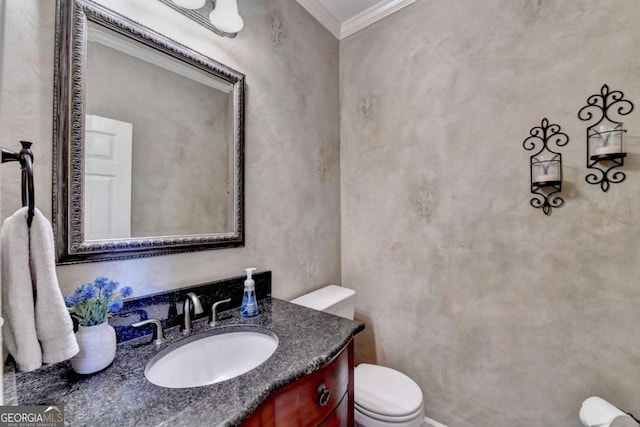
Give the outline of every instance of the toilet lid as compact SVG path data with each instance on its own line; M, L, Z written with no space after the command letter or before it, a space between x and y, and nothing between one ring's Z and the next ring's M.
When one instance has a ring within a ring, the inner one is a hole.
M359 364L354 371L354 385L355 403L361 407L374 413L396 417L403 417L414 413L419 410L423 403L423 395L417 384L410 378L401 372L382 366L367 364Z

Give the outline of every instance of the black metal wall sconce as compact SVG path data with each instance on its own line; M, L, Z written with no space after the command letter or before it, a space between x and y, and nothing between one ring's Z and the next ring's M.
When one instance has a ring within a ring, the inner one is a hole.
M523 147L528 151L538 150L530 158L530 183L531 193L535 195L530 201L532 207L541 209L545 215L551 215L551 208L560 208L565 204L561 196L553 196L562 190L562 154L551 149L548 144L552 143L559 147L565 146L569 141L569 137L561 131L561 127L556 124L550 124L546 117L539 126L533 127L530 131L530 136L523 141Z
M583 121L596 121L587 128L587 141L586 160L587 168L597 170L597 173L589 173L586 177L587 184L600 185L602 191L607 192L613 183L619 183L625 180L626 176L624 172L615 169L623 166L626 155L625 140L625 130L622 122L612 120L609 116L609 111L615 111L618 115L623 116L632 112L634 107L632 102L624 98L623 91L611 91L606 84L601 87L600 93L589 96L587 100L587 105L581 108L578 114L579 119Z

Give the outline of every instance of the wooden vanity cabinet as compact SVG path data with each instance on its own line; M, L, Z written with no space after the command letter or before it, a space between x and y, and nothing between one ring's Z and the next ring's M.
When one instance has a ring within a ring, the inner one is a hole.
M353 352L353 339L331 363L317 370L278 390L271 396L246 420L242 423L242 427L314 427L318 426L329 427L353 427L353 371L354 367Z

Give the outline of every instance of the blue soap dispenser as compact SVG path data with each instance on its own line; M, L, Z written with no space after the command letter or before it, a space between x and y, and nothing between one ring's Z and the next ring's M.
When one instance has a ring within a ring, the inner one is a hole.
M258 315L258 308L255 290L255 283L252 278L252 274L257 268L246 268L245 271L246 271L247 277L244 283L244 292L243 299L241 307L241 313L242 317L252 317Z

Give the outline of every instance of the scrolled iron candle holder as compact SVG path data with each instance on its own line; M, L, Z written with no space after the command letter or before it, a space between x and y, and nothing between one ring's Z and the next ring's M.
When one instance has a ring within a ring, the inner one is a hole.
M621 116L630 114L635 107L632 102L624 98L623 92L617 90L611 91L605 83L601 89L600 93L589 96L587 100L587 105L581 108L578 114L578 118L583 121L594 121L592 125L587 128L587 139L586 162L587 168L597 171L589 173L585 178L587 183L600 186L605 193L609 190L610 184L623 182L626 177L625 173L615 169L623 166L626 155L624 144L624 135L626 131L623 127L623 123L611 119L609 113L613 111Z
M548 118L543 118L540 126L533 127L530 131L530 135L523 142L523 148L528 151L538 150L530 158L530 183L531 193L535 195L530 201L531 206L542 210L545 215L550 215L552 208L561 208L564 204L564 199L556 194L562 190L562 154L551 149L548 144L552 143L558 147L565 146L569 141L569 137L561 131L561 127L556 124L549 124Z

